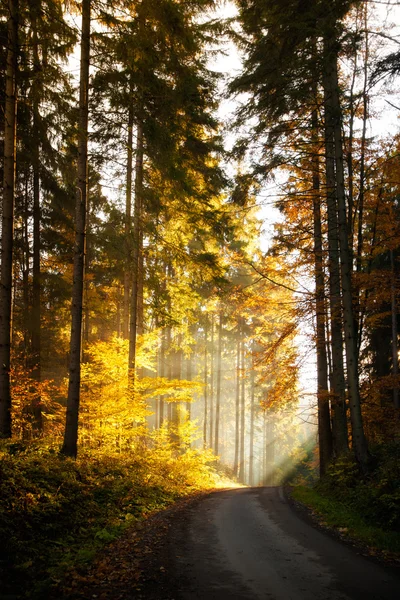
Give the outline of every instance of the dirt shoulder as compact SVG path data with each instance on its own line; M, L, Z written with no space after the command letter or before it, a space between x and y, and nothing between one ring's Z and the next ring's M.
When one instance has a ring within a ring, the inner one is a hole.
M377 563L387 567L391 567L397 571L400 567L400 554L398 553L385 551L366 543L355 536L350 534L348 527L335 526L326 522L326 517L323 513L304 503L294 498L292 494L293 488L290 486L284 486L284 494L288 503L298 516L314 527L322 531L337 540L353 548L359 554L372 560Z
M144 599L149 600L174 599L174 587L169 575L169 563L168 540L170 529L173 524L185 519L186 511L214 490L192 495L175 503L170 507L152 515L128 529L121 538L106 547L88 568L75 568L68 571L62 581L55 583L48 600L104 600L108 599L121 600Z

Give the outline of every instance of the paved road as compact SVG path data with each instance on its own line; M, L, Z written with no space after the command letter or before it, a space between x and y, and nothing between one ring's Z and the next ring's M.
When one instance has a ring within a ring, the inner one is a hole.
M181 600L248 600L252 599L289 600L400 600L400 573L392 569L385 568L359 555L352 549L311 526L296 514L286 501L280 488L245 488L214 493L193 505L186 512L184 517L170 526L168 580L175 593L166 595L160 589L160 599Z

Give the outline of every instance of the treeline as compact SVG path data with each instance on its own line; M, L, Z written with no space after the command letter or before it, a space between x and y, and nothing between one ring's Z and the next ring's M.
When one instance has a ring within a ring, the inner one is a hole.
M320 468L322 475L333 460L353 450L363 473L370 465L370 445L398 435L398 136L382 142L368 135L374 84L398 72L398 55L375 55L377 32L369 27L372 12L367 2L288 1L283 8L278 0L239 2L235 24L212 18L213 1L142 0L113 3L88 0L68 8L54 0L28 2L12 0L1 7L0 30L4 48L0 58L6 77L1 81L3 148L2 240L0 304L0 437L39 438L51 431L63 437L62 453L76 458L79 443L89 448L109 443L118 452L153 444L151 435L165 436L178 453L190 448L194 420L202 435L199 446L213 449L241 480L252 483L273 481L299 457L299 445L313 435L294 415L298 398L298 355L295 342L299 322L312 324L317 357L317 403ZM238 110L235 126L245 132L229 156L223 148L222 125L215 117L220 93L219 75L209 67L209 56L231 34L244 55L243 72L230 82L229 95L247 98ZM256 217L255 202L269 176L285 180L277 204L283 216L268 256L260 251L261 224ZM221 165L228 159L238 168L231 182ZM300 277L303 288L295 297Z
M64 455L76 457L79 448L109 448L111 452L138 451L145 446L159 449L162 438L180 454L191 448L195 420L201 438L196 446L214 450L242 481L263 481L292 460L295 433L279 434L294 418L292 413L278 415L278 407L296 404L297 357L293 342L297 330L291 293L259 275L267 263L259 250L261 223L256 219L255 196L229 182L220 164L224 155L220 124L216 118L220 76L208 67L209 55L227 27L207 13L215 2L143 1L111 3L86 0L67 9L57 0L26 2L14 0L2 6L0 23L4 49L1 59L7 73L0 89L5 108L2 119L3 175L1 323L0 437L26 441L54 436ZM283 263L270 258L268 270L279 284L285 280Z
M396 133L383 141L369 133L377 84L398 73L398 53L388 54L384 46L390 38L390 31L383 30L372 3L316 0L308 3L252 0L238 3L241 32L235 35L245 54L243 73L231 84L231 92L248 94L238 116L238 126L251 122L250 132L236 146L237 157L251 156L247 178L261 183L279 171L285 175L278 204L284 218L275 238L275 254L293 252L292 273L294 281L303 276L301 307L304 315L312 315L317 359L320 470L323 475L329 464L353 449L360 469L365 474L370 468L370 445L395 439L399 432L398 303L399 285L399 137ZM311 276L314 280L315 293L305 294Z

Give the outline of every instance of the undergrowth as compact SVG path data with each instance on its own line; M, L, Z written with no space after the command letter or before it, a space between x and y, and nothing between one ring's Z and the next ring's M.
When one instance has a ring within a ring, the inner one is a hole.
M369 546L383 551L400 553L400 440L372 448L369 475L361 478L355 458L350 454L340 458L330 466L324 478L310 486L301 485L293 487L292 494L295 499L309 506L318 513L326 524L340 529L343 534L356 538Z
M0 448L0 575L2 600L21 598L45 598L47 589L71 566L91 561L98 550L121 534L125 528L154 511L165 507L178 498L215 485L213 472L210 466L212 455L187 448L183 453L173 453L167 445L162 445L157 449L144 447L134 453L106 453L100 450L81 453L76 461L61 457L56 449L42 443L26 446L3 442Z

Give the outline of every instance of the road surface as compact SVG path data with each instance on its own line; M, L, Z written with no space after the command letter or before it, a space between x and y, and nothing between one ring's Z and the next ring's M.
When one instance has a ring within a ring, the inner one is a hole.
M174 519L170 526L167 547L168 559L166 567L167 586L154 594L160 600L258 600L400 600L400 574L397 569L384 567L360 555L356 551L315 528L297 515L287 502L280 488L244 488L213 493L190 506L179 519Z

